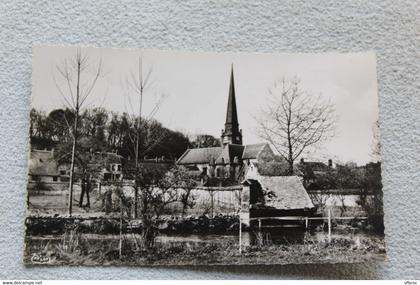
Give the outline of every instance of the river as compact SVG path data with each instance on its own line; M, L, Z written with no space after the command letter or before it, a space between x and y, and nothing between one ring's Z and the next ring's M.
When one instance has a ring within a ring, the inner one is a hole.
M314 241L325 241L328 237L327 233L323 231L310 233L303 230L289 229L283 229L277 230L272 229L268 230L247 232L242 232L241 237L243 245L270 244L304 243L305 238ZM201 244L239 243L239 234L159 234L154 242L161 244ZM119 234L80 234L80 238L89 241L110 241L111 243L120 240ZM30 236L26 237L28 243L38 244L47 242L56 243L62 240L62 235L43 235L41 236ZM340 238L355 239L366 236L367 234L354 230L345 229L347 230L335 230L332 235L332 239ZM141 240L140 234L129 234L123 234L123 240Z

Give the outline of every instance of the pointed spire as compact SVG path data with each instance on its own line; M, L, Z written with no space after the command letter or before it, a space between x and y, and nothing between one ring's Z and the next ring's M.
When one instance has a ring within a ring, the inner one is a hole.
M238 123L237 111L235 93L234 80L233 67L233 63L231 66L231 73L229 91L228 102L225 125L237 125Z
M235 94L234 78L233 69L233 65L232 63L231 70L230 83L229 90L227 110L226 115L225 128L222 132L222 142L225 146L225 144L242 144L242 135L239 129L236 101Z

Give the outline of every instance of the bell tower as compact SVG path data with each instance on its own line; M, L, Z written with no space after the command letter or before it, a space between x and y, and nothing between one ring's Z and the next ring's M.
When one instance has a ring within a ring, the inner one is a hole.
M226 116L225 127L222 131L221 140L223 145L230 144L237 144L242 145L242 130L239 129L239 126L237 113L234 82L233 68L232 64L231 73L229 91L227 110Z

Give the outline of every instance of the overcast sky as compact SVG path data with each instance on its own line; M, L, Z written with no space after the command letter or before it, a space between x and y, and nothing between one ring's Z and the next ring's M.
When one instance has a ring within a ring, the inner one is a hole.
M121 112L131 112L128 96L136 104L135 96L127 87L126 80L132 72L137 72L139 55L143 54L143 70L152 69L152 86L145 95L144 112L149 113L162 93L166 96L155 118L169 128L190 134L207 133L219 138L224 124L228 94L230 70L232 63L234 68L237 107L240 126L243 130L243 138L244 144L263 142L257 135L255 117L263 107L268 88L272 86L274 81L283 77L287 79L297 76L301 81L301 88L312 94L320 94L334 103L338 117L337 132L336 136L324 144L320 150L312 150L303 156L308 159L318 159L325 160L329 158L343 162L352 161L362 164L372 160L371 155L373 136L372 127L378 116L378 104L376 70L376 61L374 53L362 53L340 54L336 53L304 54L221 53L184 52L127 49L82 48L94 68L101 58L103 66L103 75L98 81L87 103L89 107L101 106L109 110ZM65 106L55 84L54 75L58 84L62 84L56 71L56 66L62 64L63 60L74 57L76 47L59 47L35 46L33 50L33 79L32 106L47 112Z

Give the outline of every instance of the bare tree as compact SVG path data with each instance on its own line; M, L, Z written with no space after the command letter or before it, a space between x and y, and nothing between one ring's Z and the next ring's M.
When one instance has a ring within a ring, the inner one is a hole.
M61 65L57 65L56 69L59 79L53 75L56 87L68 108L74 112L74 121L73 125L67 122L68 127L71 131L73 141L72 145L69 187L69 195L68 210L70 217L72 214L73 192L74 179L75 157L77 151L78 143L79 114L87 102L86 101L92 93L99 77L102 72L102 62L100 59L99 63L94 66L87 56L83 54L81 48L78 47L75 56L71 58L65 59Z
M188 209L189 208L193 208L195 205L195 200L191 190L195 189L198 184L196 177L190 173L185 167L181 166L174 166L171 170L173 178L172 179L173 183L178 189L182 189L180 194L179 199L182 204L182 218L184 218Z
M343 216L344 216L344 215L347 210L346 199L346 195L345 195L341 193L337 195L337 199L339 200L340 204L338 206L340 211L340 215Z
M277 151L289 164L289 174L293 174L294 170L293 166L296 159L306 150L310 147L314 147L332 136L335 128L336 119L334 106L328 101L323 100L320 95L316 96L305 92L300 89L299 80L295 79L288 81L284 79L276 81L270 90L266 107L261 111L261 115L256 120L259 127L259 135L264 139L271 143Z
M133 150L135 162L135 171L138 172L139 170L139 160L140 136L142 120L143 103L144 95L146 91L151 86L150 80L152 71L150 68L144 75L143 68L143 60L141 56L139 56L138 71L137 76L135 73L131 73L130 77L127 81L128 86L132 89L137 97L138 101L137 112L134 110L136 109L132 101L129 96L127 97L129 102L130 107L134 118L135 118L135 131L134 138L130 136L130 138L134 144L134 148ZM137 218L138 216L138 198L139 190L138 179L135 179L134 192L134 217Z
M135 181L134 188L134 218L138 218L138 208L140 184L141 184L139 172L142 170L139 164L141 156L143 156L155 146L160 143L167 134L164 131L155 141L150 142L141 149L141 139L142 131L145 135L145 130L152 120L159 109L162 102L165 96L163 95L157 100L151 109L150 113L145 115L143 113L143 103L147 92L150 92L153 84L152 79L153 70L151 67L145 70L143 66L143 57L139 55L138 64L138 71L130 73L125 83L129 88L129 89L134 95L133 100L129 95L127 97L134 124L134 134L129 137L131 142L133 145L133 149L132 154L134 158L134 173L132 173Z
M315 192L309 194L311 199L313 203L318 209L323 214L327 206L328 199L330 199L331 195L330 193L323 193Z

